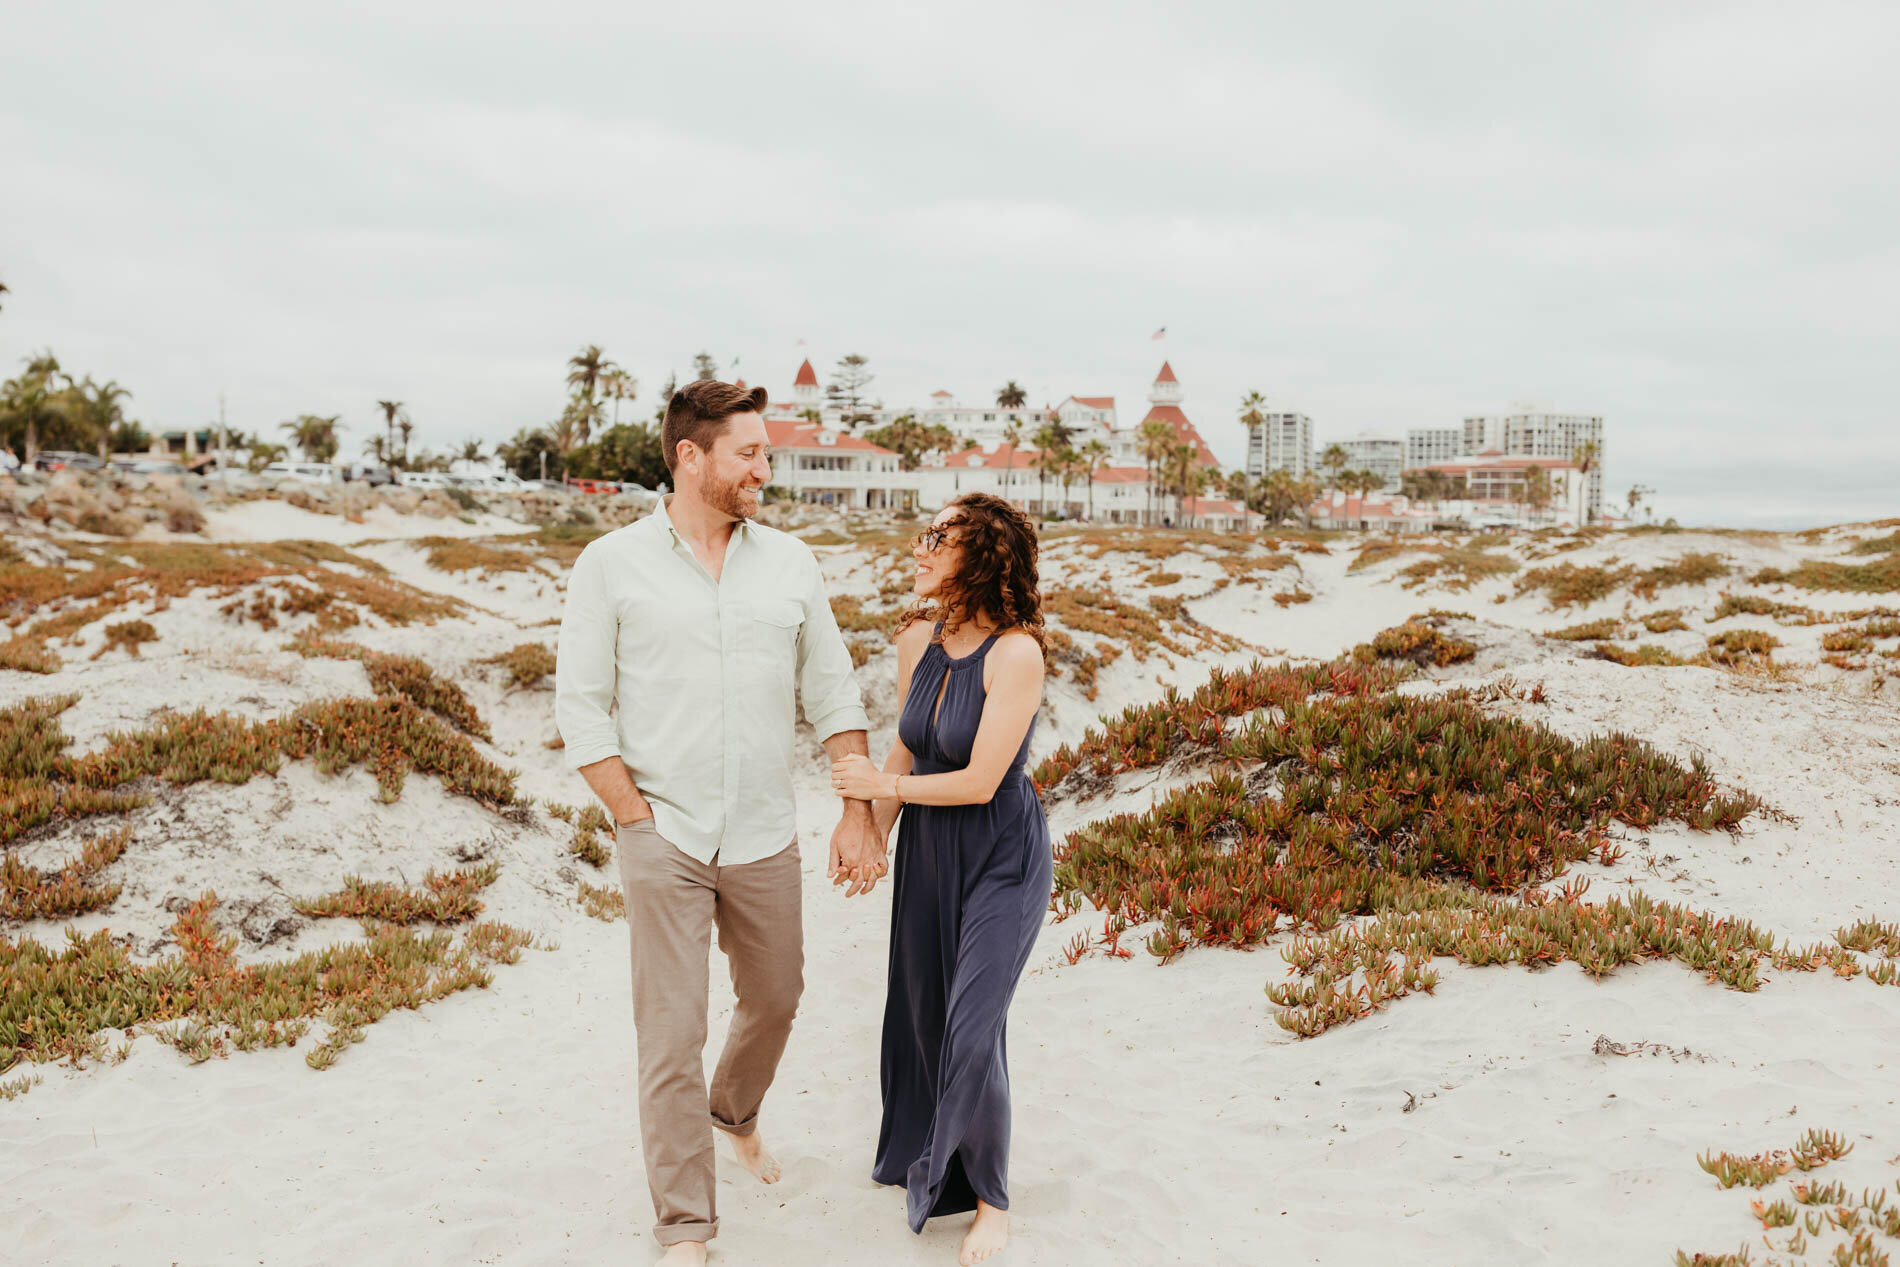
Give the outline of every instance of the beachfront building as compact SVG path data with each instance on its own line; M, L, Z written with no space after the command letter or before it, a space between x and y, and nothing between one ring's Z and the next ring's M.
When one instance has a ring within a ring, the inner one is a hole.
M1126 525L1158 523L1167 512L1166 499L1157 497L1152 489L1148 470L1142 466L1109 466L1098 472L1093 482L1093 514L1095 522Z
M851 434L803 418L767 417L765 422L771 447L772 485L791 494L797 501L848 508L875 509L915 508L918 504L919 474L900 470L899 455Z
M1312 527L1324 530L1405 533L1430 531L1434 516L1427 509L1398 494L1376 493L1366 495L1330 490L1314 501L1307 509Z
M918 479L918 505L933 512L962 494L974 492L988 493L1029 509L1037 500L1036 448L1003 442L986 447L979 447L952 453L937 451L925 453L914 476Z
M1505 414L1466 417L1458 427L1412 428L1406 434L1404 470L1441 467L1489 454L1527 458L1562 459L1566 468L1582 444L1596 445L1596 461L1588 475L1582 477L1586 518L1593 523L1602 516L1603 416L1560 414L1521 403ZM1574 508L1574 485L1570 496Z
M1340 444L1347 457L1346 469L1371 472L1380 476L1383 481L1381 491L1396 492L1399 486L1400 472L1405 469L1406 441L1363 434Z
M1231 499L1221 498L1189 498L1182 504L1180 525L1217 532L1255 532L1265 526L1264 516Z
M1594 522L1602 512L1603 416L1562 414L1518 404L1510 414L1468 417L1463 421L1464 457L1491 451L1514 457L1563 460L1567 469L1578 449L1587 443L1596 445L1596 461L1588 475L1581 476L1586 520ZM1569 495L1570 506L1575 506L1576 492L1573 486Z
M1244 469L1248 475L1258 478L1273 470L1284 470L1297 479L1311 475L1315 469L1312 420L1305 414L1295 411L1266 412L1264 421L1249 431L1247 456Z
M773 447L774 483L805 501L864 507L918 506L933 511L961 494L980 490L1012 501L1031 513L1127 524L1171 522L1178 510L1172 498L1152 489L1141 434L1148 423L1165 425L1176 444L1192 446L1197 466L1219 469L1219 462L1181 406L1184 393L1170 365L1163 363L1149 395L1150 409L1136 426L1122 425L1113 396L1070 396L1054 407L1012 409L961 405L947 389L933 393L927 406L917 410L872 409L866 429L886 425L907 414L924 426L943 426L972 447L923 453L917 471L902 472L896 455L839 425L838 413L825 403L815 370L807 359L797 371L791 399L768 405L767 425ZM1110 451L1110 464L1094 478L1064 481L1041 473L1033 437L1053 417L1068 431L1068 445L1079 450L1098 440ZM1208 500L1207 514L1217 519L1246 513ZM1008 439L1013 426L1019 439Z
M1012 427L1021 440L1028 440L1047 422L1050 411L1047 407L1039 408L1024 407L1008 408L994 404L965 406L947 389L933 392L923 407L904 410L882 409L874 411L871 427L883 426L906 413L924 426L944 426L961 440L988 447L1007 442Z
M1465 498L1458 510L1469 518L1516 522L1573 523L1576 517L1576 500L1580 471L1566 458L1526 456L1488 450L1471 456L1427 465L1424 469L1440 471L1465 481ZM1535 512L1525 504L1526 480L1532 467L1542 467L1550 483L1550 503Z
M1460 427L1427 427L1407 429L1402 470L1421 469L1440 462L1453 461L1467 454L1464 429ZM1468 452L1476 453L1475 448Z
M1143 449L1143 431L1150 422L1159 422L1172 430L1176 443L1189 444L1196 448L1196 465L1218 468L1219 462L1181 406L1184 398L1184 391L1169 363L1165 360L1149 393L1150 409L1137 426L1114 429L1108 441L1112 462L1123 465L1147 464Z

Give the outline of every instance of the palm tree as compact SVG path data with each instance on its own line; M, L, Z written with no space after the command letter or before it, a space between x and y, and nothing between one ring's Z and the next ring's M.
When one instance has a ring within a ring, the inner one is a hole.
M1211 486L1219 477L1217 472L1196 464L1183 469L1182 486L1185 500L1183 504L1184 526L1193 527L1195 515L1192 504L1203 497ZM1194 446L1182 446L1192 451Z
M1167 424L1158 420L1143 422L1139 434L1139 445L1148 473L1147 518L1151 523L1154 518L1154 499L1158 489L1159 477L1176 437L1174 430Z
M1254 435L1266 421L1265 408L1268 402L1262 393L1256 390L1251 390L1242 398L1238 420L1246 427L1248 434L1248 451L1251 455Z
M1034 461L1038 471L1038 515L1047 513L1045 488L1047 476L1059 469L1061 462L1060 450L1061 446L1052 426L1046 423L1032 439L1038 450ZM1013 453L1010 460L1013 466Z
M1096 477L1107 465L1110 459L1110 449L1098 438L1092 438L1082 448L1080 456L1088 481L1088 503L1087 516L1093 522L1093 487Z
M995 400L998 406L1005 409L1019 409L1025 406L1027 398L1027 392L1013 379L1007 382L1004 387L998 390Z
M1526 471L1522 486L1522 502L1532 511L1533 523L1541 511L1549 505L1553 490L1548 471L1543 466L1532 466Z
M605 359L602 349L597 345L589 345L567 362L570 368L567 378L568 385L576 388L581 395L591 402L593 398L596 383L606 374L618 371L612 362Z
M1173 486L1177 496L1177 522L1181 522L1186 516L1190 481L1190 472L1196 469L1195 463L1199 453L1195 445L1180 441L1172 446L1167 455L1173 470Z
M75 419L95 440L99 457L103 460L108 456L113 430L125 421L124 411L119 402L133 395L114 380L103 384L95 384L89 376L75 387L80 418Z
M455 456L459 460L473 464L482 462L487 456L483 451L483 445L481 441L474 439L465 441Z
M373 458L377 466L387 466L389 461L390 447L388 437L381 435L376 435L369 438L365 443L363 449L364 454Z
M609 372L602 375L602 381L605 392L614 402L612 420L614 426L618 426L617 412L620 401L634 399L637 394L637 381L633 376L618 368L614 368Z
M51 406L51 399L56 392L55 379L61 376L60 365L50 349L26 359L26 370L21 379L17 380L19 393L13 404L15 411L25 419L25 432L23 442L23 461L30 465L38 453L42 416L50 423L56 419Z
M1328 490L1340 488L1339 475L1350 459L1341 445L1335 443L1330 445L1322 452L1319 461L1329 472L1330 480Z
M4 295L10 292L9 288L4 282L0 282L0 295Z
M1585 441L1573 450L1572 461L1578 472L1577 513L1576 527L1585 527L1584 517L1589 473L1598 465L1600 447L1596 441Z
M379 400L376 405L384 412L387 441L383 458L393 456L395 449L395 430L399 417L402 416L403 405L400 401ZM405 426L404 433L404 445L406 450L408 431Z
M1012 417L1004 431L1004 438L1008 447L1003 481L1004 499L1009 500L1009 490L1013 484L1014 459L1022 439L1022 425L1020 420Z
M291 433L293 441L310 462L330 462L339 447L336 432L340 426L340 416L321 416L305 414L292 421L282 423L281 428Z
M551 446L561 461L563 477L565 476L568 456L585 441L579 433L575 415L571 409L564 410L557 420L546 428Z
M1058 453L1062 512L1066 516L1069 499L1069 485L1078 477L1084 474L1085 459L1073 446L1063 445Z
M408 463L410 448L410 439L415 428L411 419L405 414L398 421L397 428L401 436L401 454L404 465Z

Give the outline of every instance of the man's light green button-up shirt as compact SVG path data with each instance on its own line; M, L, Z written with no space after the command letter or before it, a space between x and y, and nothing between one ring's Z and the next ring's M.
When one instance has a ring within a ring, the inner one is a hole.
M751 521L735 524L718 583L679 536L662 504L653 514L589 543L569 577L558 649L555 714L568 762L575 769L619 755L655 812L655 827L664 838L700 862L739 865L772 856L793 842L796 831L792 768L797 699L819 738L868 727L849 654L831 611L816 558L802 540Z

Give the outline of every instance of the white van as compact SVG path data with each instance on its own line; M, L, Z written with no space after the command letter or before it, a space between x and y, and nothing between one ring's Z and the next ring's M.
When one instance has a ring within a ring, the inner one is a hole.
M446 488L455 486L449 475L439 472L415 471L397 472L396 480L402 487L425 488Z
M305 483L334 484L341 482L341 474L335 466L321 463L280 462L267 464L259 474L268 479L290 479Z

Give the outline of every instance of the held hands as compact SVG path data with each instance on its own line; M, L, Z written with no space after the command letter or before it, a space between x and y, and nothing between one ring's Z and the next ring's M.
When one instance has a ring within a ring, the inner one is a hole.
M870 892L889 869L884 843L868 813L849 809L853 802L847 802L847 809L831 838L827 876L835 886L848 885L845 896L851 897Z
M848 754L833 764L832 786L843 802L843 815L832 837L828 875L834 885L847 885L846 898L870 892L878 880L889 872L885 843L876 826L870 802L880 796L895 794L882 786L895 780L879 771L864 754Z
M872 763L868 756L860 754L850 754L835 762L832 768L832 786L841 798L864 801L896 797L896 776L885 773Z

